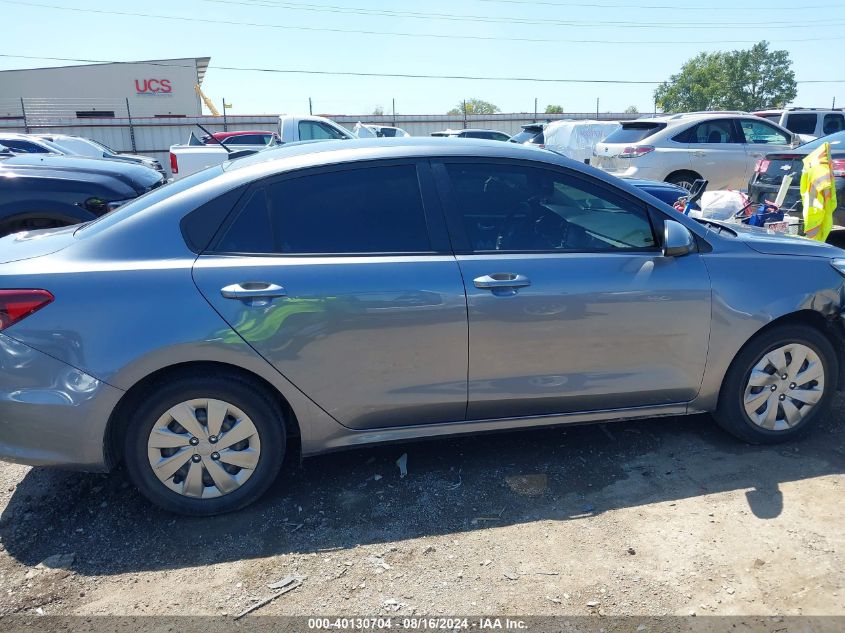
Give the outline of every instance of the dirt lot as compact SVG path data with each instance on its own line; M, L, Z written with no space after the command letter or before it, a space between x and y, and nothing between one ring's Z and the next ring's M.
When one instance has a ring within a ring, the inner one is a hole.
M369 449L307 460L301 470L289 468L264 500L239 514L200 520L173 517L151 507L129 486L123 474L99 476L0 465L0 537L0 614L209 614L233 616L274 592L266 585L292 574L305 577L300 586L258 610L256 614L512 614L845 615L845 505L842 501L845 466L845 399L840 398L824 423L807 438L790 445L757 449L735 442L703 417L524 432ZM406 452L408 475L402 479L395 461Z

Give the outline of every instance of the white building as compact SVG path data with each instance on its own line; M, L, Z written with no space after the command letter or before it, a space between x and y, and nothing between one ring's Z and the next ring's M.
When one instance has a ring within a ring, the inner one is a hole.
M202 114L201 101L195 87L202 84L210 57L97 64L0 71L0 117L19 117L25 115L28 119L49 118L109 118L171 116L197 116Z

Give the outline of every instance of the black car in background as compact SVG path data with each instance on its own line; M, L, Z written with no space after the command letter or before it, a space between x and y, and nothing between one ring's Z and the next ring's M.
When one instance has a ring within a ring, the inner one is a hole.
M543 123L533 123L531 124L522 125L522 131L513 136L508 141L521 144L536 145L543 148L545 143L544 130L547 124Z
M117 161L42 154L16 155L0 145L0 237L16 232L69 225L90 221L165 183L166 179L161 173L142 165Z
M838 205L834 213L834 225L845 226L845 131L824 136L791 150L765 155L757 164L748 186L749 195L752 201L759 202L766 200L774 201L784 177L793 174L792 183L788 191L783 207L787 210L800 200L800 183L803 166L803 160L806 156L826 142L830 143ZM795 209L800 213L802 207L800 203Z

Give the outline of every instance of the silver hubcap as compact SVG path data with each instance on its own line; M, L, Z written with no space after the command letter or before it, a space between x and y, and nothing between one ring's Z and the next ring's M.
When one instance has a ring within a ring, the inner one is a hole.
M227 402L211 399L198 399L181 403L171 408L156 421L148 440L148 455L151 468L161 482L175 492L188 497L205 499L222 496L240 488L254 472L260 457L260 441L257 429L249 417L240 410Z
M810 348L801 344L788 344L766 353L752 369L744 391L744 409L753 423L765 429L777 431L786 430L795 426L810 413L824 394L825 384L824 368L818 355Z

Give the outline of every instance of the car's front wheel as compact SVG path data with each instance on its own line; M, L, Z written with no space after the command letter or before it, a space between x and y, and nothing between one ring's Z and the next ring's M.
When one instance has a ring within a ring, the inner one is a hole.
M839 365L835 350L829 339L816 329L796 325L784 325L767 331L752 339L737 356L726 374L714 418L721 426L740 439L756 444L776 443L788 440L802 433L816 423L830 405L838 380Z
M278 474L285 451L284 421L281 409L258 385L235 378L212 375L197 375L162 384L147 393L129 421L124 447L127 470L133 482L146 497L168 511L188 515L205 516L229 512L250 504L264 493Z

